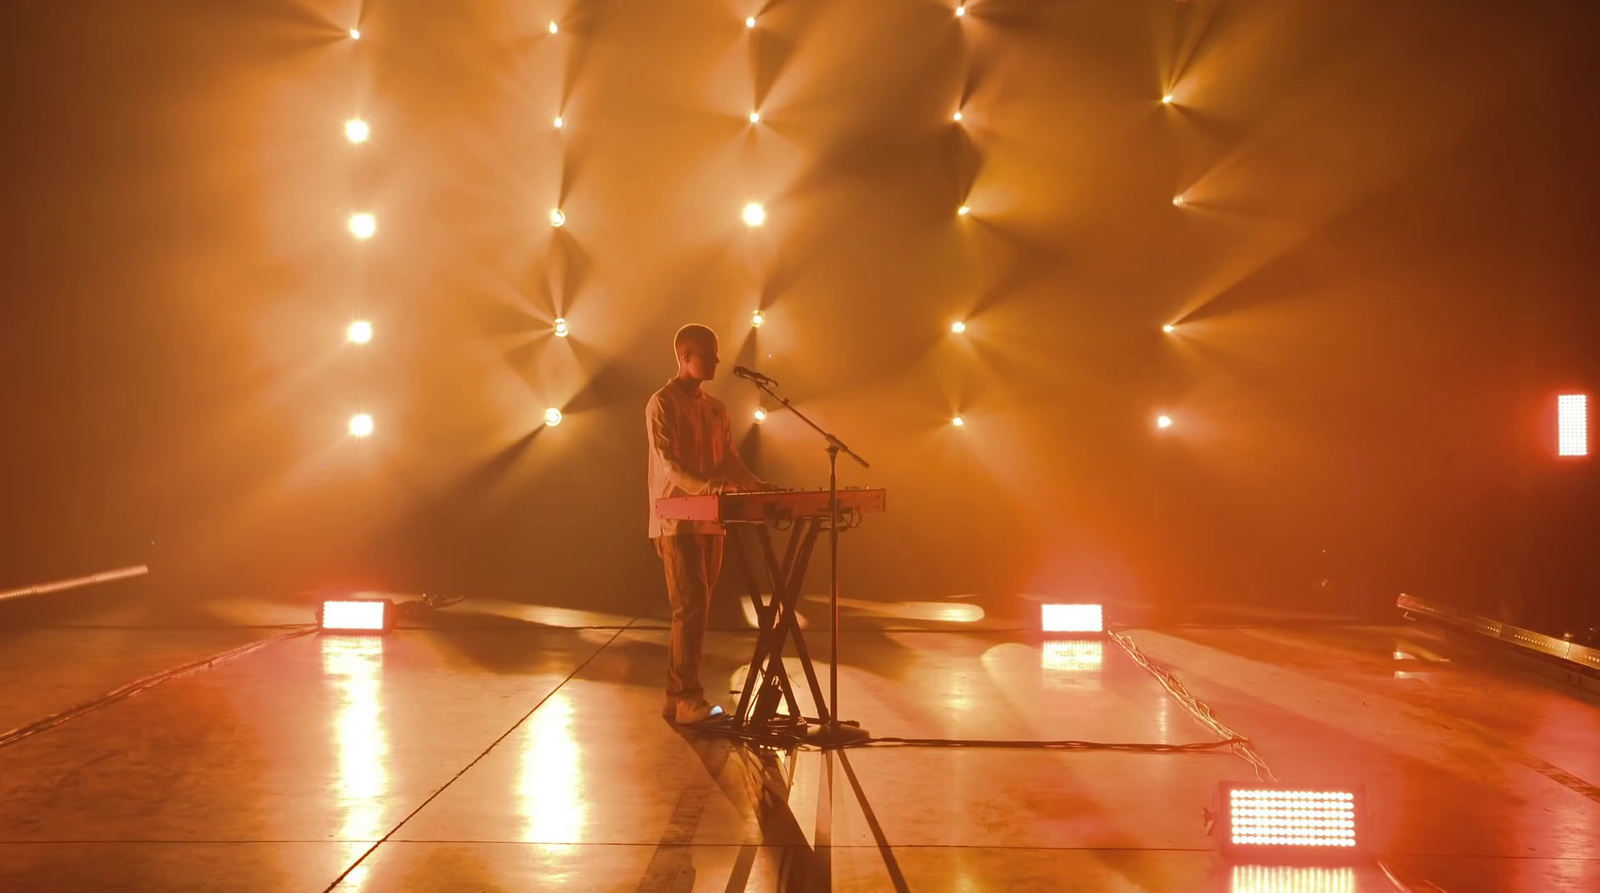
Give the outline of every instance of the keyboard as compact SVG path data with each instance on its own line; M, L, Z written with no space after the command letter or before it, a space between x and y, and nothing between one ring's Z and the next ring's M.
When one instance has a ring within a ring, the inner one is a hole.
M656 501L656 512L660 518L668 520L703 521L780 521L804 518L828 518L830 495L827 489L712 494L663 498ZM885 512L885 490L880 488L852 488L838 490L838 503L841 514Z

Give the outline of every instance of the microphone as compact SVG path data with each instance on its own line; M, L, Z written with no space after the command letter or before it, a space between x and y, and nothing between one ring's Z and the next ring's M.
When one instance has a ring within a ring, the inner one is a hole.
M743 366L734 366L733 371L735 376L760 384L775 386L779 384L776 380L747 368Z

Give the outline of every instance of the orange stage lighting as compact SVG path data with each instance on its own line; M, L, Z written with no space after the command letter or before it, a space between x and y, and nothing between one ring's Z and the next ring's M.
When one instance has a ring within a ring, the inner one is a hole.
M357 437L366 437L372 434L374 429L374 421L371 415L364 413L353 416L349 421L348 428L350 434Z
M351 233L358 239L369 239L375 234L376 226L375 215L363 212L352 214L348 221L348 227Z
M557 408L552 407L546 410L544 416L545 424L550 427L555 427L560 425L563 420L563 413Z

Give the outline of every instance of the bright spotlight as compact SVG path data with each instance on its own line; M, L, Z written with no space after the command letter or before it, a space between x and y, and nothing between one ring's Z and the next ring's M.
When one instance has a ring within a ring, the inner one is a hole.
M566 221L566 216L561 209L557 208L550 211L549 218L551 225L558 228L564 225Z
M1186 203L1185 196L1179 195L1173 198L1172 202L1175 207L1183 207Z
M369 414L363 413L352 417L349 423L349 431L353 436L360 437L366 437L372 434L374 429L374 424L373 419Z
M370 322L362 320L353 322L347 327L347 341L358 344L367 344L373 339L373 327Z
M952 323L950 329L952 333L959 334L965 333L967 329L966 322L958 320Z
M1099 633L1104 631L1102 606L1098 604L1047 604L1041 604L1041 631L1048 633Z
M1172 94L1169 93L1164 95L1161 100L1163 104L1170 105L1173 103L1174 98Z
M559 33L559 28L558 23L552 20L548 26L548 32L553 35Z
M764 324L765 320L764 313L760 310L756 310L752 316L752 327L759 328Z
M963 3L958 5L955 11L955 15L958 17L965 17L967 10L965 4Z
M351 28L348 33L352 40L360 41L361 37L361 33L359 29L355 28Z
M1337 790L1292 788L1288 786L1221 782L1218 789L1218 807L1215 814L1219 848L1230 857L1247 857L1255 862L1270 861L1275 857L1349 855L1364 850L1362 791L1358 790Z
M1175 331L1175 326L1172 324L1166 324L1162 326L1162 332L1170 334Z
M1169 415L1159 415L1156 421L1157 427L1161 429L1166 429L1172 427L1173 421Z
M963 113L958 110L953 114L953 120L956 122L961 122L963 119Z
M358 144L366 142L370 134L369 124L360 119L351 119L345 123L345 135L350 142Z
M745 24L748 29L753 29L756 25L756 19L754 16L750 16L745 20Z
M766 409L757 407L754 411L753 415L754 421L758 424L764 423L766 420L768 415Z
M760 113L757 111L750 111L748 118L750 123L755 124L759 123L761 119Z
M318 630L325 633L384 633L392 629L394 611L392 601L385 599L369 599L354 598L323 600L318 611Z
M552 407L546 410L544 416L545 424L550 427L558 426L562 423L563 417L561 411L557 408Z
M956 415L958 416L953 417L951 421L952 425L959 428L964 427L966 423L962 416Z
M1583 394L1558 395L1558 455L1562 457L1580 457L1589 455L1588 440L1587 395Z
M766 217L766 213L763 206L759 203L751 202L746 205L743 210L742 215L743 220L746 225L752 227L758 227L764 224Z
M958 209L958 216L967 216L970 212L970 206L963 204Z
M375 215L363 212L352 214L348 222L349 231L358 239L369 239L375 234L376 226Z
M564 117L557 115L553 121L553 126L557 129L561 129L565 127Z
M563 318L556 318L553 323L553 332L556 337L567 337L569 333L569 327L567 321Z

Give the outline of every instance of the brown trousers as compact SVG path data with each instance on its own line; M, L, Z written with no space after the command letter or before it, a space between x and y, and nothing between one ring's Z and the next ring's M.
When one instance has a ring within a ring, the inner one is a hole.
M691 701L705 696L699 676L711 595L714 590L722 567L725 535L681 534L655 538L656 549L663 561L671 610L671 630L668 647L667 696Z

